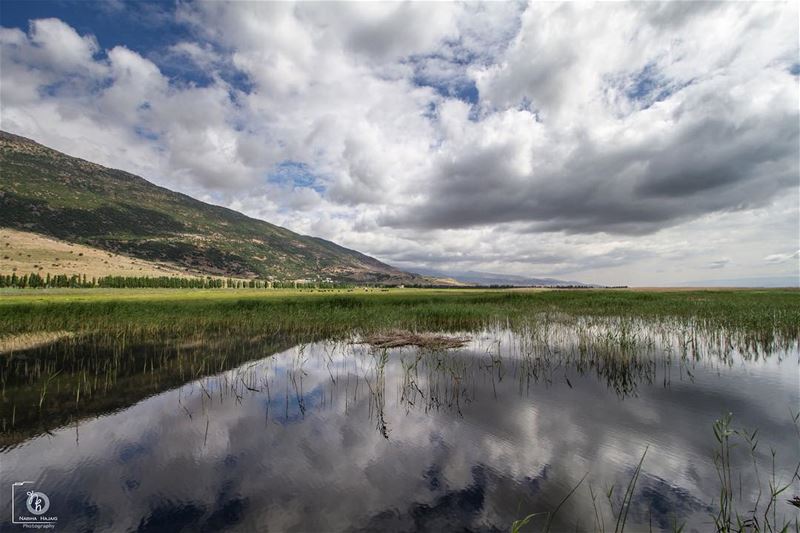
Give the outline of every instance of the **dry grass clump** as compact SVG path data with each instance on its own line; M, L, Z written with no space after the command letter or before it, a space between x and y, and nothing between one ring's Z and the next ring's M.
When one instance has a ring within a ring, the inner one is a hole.
M65 338L73 337L74 333L67 331L52 331L48 332L36 332L19 334L0 338L0 354L11 353L17 351L27 350L47 345L58 341Z
M393 348L407 346L414 346L431 349L443 349L460 348L469 342L471 338L465 337L455 337L433 333L416 333L400 330L395 330L387 332L374 334L364 337L361 342L377 348Z

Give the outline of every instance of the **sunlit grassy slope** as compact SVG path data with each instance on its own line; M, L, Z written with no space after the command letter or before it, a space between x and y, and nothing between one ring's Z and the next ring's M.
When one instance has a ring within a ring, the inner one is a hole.
M0 273L5 274L17 273L18 275L38 273L43 276L62 274L68 276L74 275L100 278L106 276L127 276L131 277L146 276L152 277L165 276L200 276L199 271L185 268L173 263L149 261L48 237L34 233L6 228L0 228Z

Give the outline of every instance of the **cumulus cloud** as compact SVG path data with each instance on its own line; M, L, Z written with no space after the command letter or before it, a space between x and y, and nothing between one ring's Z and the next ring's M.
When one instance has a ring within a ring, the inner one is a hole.
M96 39L91 35L81 36L71 27L56 18L31 20L29 35L29 56L34 64L38 66L52 69L69 74L85 69L92 70L93 57L98 52L98 45Z
M446 266L530 275L587 274L587 281L663 280L646 264L656 256L672 262L675 279L701 275L719 257L731 258L726 268L744 274L785 274L786 262L746 258L745 245L768 257L786 241L798 241L798 155L797 6L790 4L692 3L520 4L317 4L211 2L177 4L173 11L158 11L158 21L183 29L159 49L144 54L131 43L104 48L90 32L80 32L58 19L33 19L28 28L2 28L1 127L88 159L142 174L156 182L297 230L325 237L404 266ZM303 168L303 179L274 180L280 168ZM695 251L692 234L717 239L720 244ZM731 227L752 239L722 245Z
M790 14L746 6L702 12L713 25L727 20L728 48L720 51L717 33L701 32L698 20L676 29L674 15L656 25L650 22L655 13L626 5L583 7L549 4L526 11L523 28L501 63L474 72L482 99L488 107L503 109L465 127L469 134L448 138L448 153L437 164L430 194L422 201L385 217L387 225L408 224L425 228L458 227L527 220L532 231L647 233L707 213L765 205L780 191L798 186L798 139L797 80L789 71L792 45L782 47L773 41L774 33L796 34L796 21ZM626 71L639 80L638 92L617 81ZM708 51L715 69L708 71L707 56L698 58L696 50ZM651 104L637 109L636 99ZM776 46L760 46L762 37Z

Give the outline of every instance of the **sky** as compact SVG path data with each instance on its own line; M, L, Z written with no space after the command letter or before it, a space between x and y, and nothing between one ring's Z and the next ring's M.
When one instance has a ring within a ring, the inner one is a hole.
M72 155L141 175L155 183L303 233L326 238L407 270L480 271L608 284L653 285L800 279L800 35L797 2L409 3L22 1L0 2L0 127Z

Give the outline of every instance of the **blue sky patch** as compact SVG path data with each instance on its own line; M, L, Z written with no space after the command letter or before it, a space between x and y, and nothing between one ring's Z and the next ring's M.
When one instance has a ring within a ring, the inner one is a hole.
M275 166L268 176L267 180L271 183L273 183L294 188L310 188L320 193L325 192L325 186L320 181L318 175L313 172L310 166L305 163L288 160L282 162Z
M120 44L145 55L179 41L192 38L189 30L186 26L174 23L174 3L144 0L127 3L119 3L107 1L88 2L79 0L40 1L20 0L3 0L0 22L4 27L17 27L27 32L30 20L48 18L57 18L70 25L81 35L89 34L94 35L102 49L109 49Z
M467 76L466 69L472 64L481 60L477 55L467 50L457 48L458 43L449 43L453 53L445 55L441 53L411 56L403 62L414 68L413 84L420 87L430 87L443 97L456 98L473 105L478 103L479 97L479 91L473 80Z
M680 83L665 77L658 69L654 63L648 63L643 69L622 81L624 88L624 94L630 101L636 103L640 109L646 109L658 102L665 100L675 93L687 86L693 83L694 80Z
M666 99L671 93L664 78L657 69L655 65L650 63L633 77L632 84L625 92L628 99L649 104Z
M153 141L158 141L159 137L158 133L141 126L137 126L135 129L135 134L141 138Z
M105 57L105 52L117 46L123 46L152 61L173 84L205 87L213 84L214 78L208 71L197 65L186 56L168 52L171 46L184 41L193 42L197 41L191 27L176 20L174 3L148 0L129 2L66 0L51 1L3 0L0 15L0 24L4 27L15 27L25 32L29 31L30 21L38 19L57 18L74 28L81 36L90 35L95 37L101 50L98 57ZM248 93L253 90L253 84L246 75L229 63L214 66L220 77L235 89Z
M438 80L427 78L420 74L416 74L413 79L413 82L416 86L433 88L440 96L451 98L456 98L472 105L478 104L479 99L479 91L473 80L466 79L446 80Z

